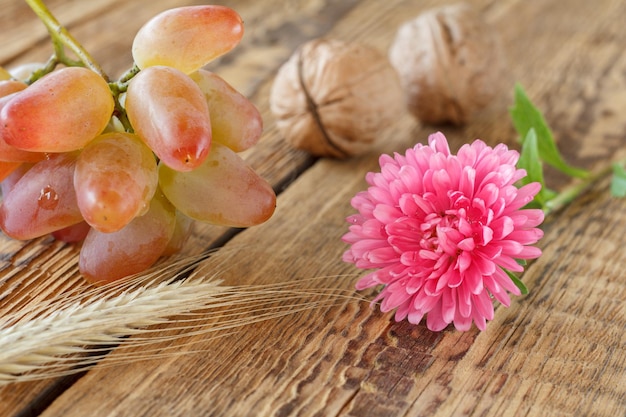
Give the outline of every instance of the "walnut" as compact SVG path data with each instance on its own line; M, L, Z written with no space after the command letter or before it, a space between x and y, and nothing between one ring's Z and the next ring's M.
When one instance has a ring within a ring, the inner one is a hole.
M398 76L385 55L373 48L362 44L330 39L316 39L301 45L279 70L273 83L270 95L270 105L279 130L288 142L296 148L305 150L314 155L344 158L365 152L391 123L406 110Z
M484 22L476 11L466 4L459 4L429 10L400 26L389 50L389 60L398 72L404 90L409 111L422 122L434 124L449 123L460 125L466 123L475 112L486 107L498 92L504 73L504 60L500 42L494 30Z

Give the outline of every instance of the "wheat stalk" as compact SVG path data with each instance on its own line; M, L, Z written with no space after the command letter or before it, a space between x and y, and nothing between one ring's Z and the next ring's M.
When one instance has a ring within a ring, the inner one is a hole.
M193 350L182 350L184 337L204 335L335 303L341 298L357 298L350 292L318 286L312 291L302 287L303 281L253 286L225 286L216 276L192 276L181 280L181 274L186 275L195 267L199 258L187 258L160 265L148 273L139 275L123 282L75 293L62 293L52 298L28 305L0 317L0 386L10 383L55 377L82 371L103 361L114 346L123 352L106 361L107 365L194 352ZM162 347L159 342L178 340L179 344ZM307 280L318 285L321 278Z

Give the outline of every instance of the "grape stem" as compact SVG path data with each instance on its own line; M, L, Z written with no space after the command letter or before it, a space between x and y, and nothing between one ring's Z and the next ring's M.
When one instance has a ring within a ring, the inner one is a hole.
M24 0L44 24L48 30L54 45L55 53L51 59L47 63L45 68L40 72L39 77L45 74L46 69L50 72L58 63L62 63L68 66L84 66L95 72L108 81L108 77L100 66L82 46L57 20L46 6L42 0ZM79 61L72 60L66 56L65 51L66 46L78 57Z
M131 68L116 81L108 83L114 98L115 108L113 115L117 118L124 128L125 132L133 133L134 130L127 116L126 112L119 99L121 93L126 93L130 80L140 71L139 66L135 65Z
M121 104L119 98L120 94L126 91L129 81L139 72L139 68L135 66L129 70L117 82L110 82L108 77L101 67L77 40L69 33L65 27L61 25L44 3L44 0L25 0L25 1L47 28L54 46L54 54L42 68L32 73L27 83L31 84L43 76L53 71L59 63L69 66L78 66L85 67L93 71L102 77L108 84L114 99L115 107L113 115L122 125L127 132L133 132L133 129L127 117L125 110ZM65 52L65 47L69 48L76 56L79 60L74 60L68 57Z
M134 130L128 118L125 110L121 104L119 99L117 95L114 95L114 109L113 116L117 118L123 127L125 132L134 133Z

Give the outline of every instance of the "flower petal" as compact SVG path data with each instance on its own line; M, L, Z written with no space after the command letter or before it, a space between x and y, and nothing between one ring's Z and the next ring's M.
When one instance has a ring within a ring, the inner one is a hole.
M381 155L379 159L380 172L366 174L365 179L370 187L352 197L351 204L359 212L345 218L350 226L341 239L351 247L343 253L342 259L362 269L374 269L356 283L357 290L381 285L382 289L373 302L379 302L382 311L395 310L395 319L417 324L425 317L429 330L440 331L452 322L458 330L467 331L474 322L481 331L494 316L493 299L506 306L510 304L510 294L520 295L520 290L504 271L521 272L523 268L517 260L538 258L542 251L533 245L544 235L538 227L544 220L543 210L522 208L540 191L540 184L533 183L517 188L515 184L527 174L516 166L520 154L501 143L492 148L479 139L462 146L457 155L452 154L445 136L439 131L428 137L428 145L418 143L403 154Z

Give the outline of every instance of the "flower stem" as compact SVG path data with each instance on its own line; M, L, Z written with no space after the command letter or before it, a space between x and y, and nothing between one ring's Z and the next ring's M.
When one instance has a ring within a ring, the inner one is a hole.
M55 50L56 60L61 63L71 66L85 66L98 74L108 81L108 77L100 66L82 46L57 20L46 6L42 0L24 0L44 24L48 30L54 44ZM70 59L65 55L64 50L65 45L79 58L78 62Z
M555 197L546 202L543 209L546 216L559 211L565 207L578 197L596 182L609 175L610 175L613 169L613 164L609 164L594 172L590 172L584 179L573 184L557 194ZM626 160L622 160L615 163L622 164L626 163Z

